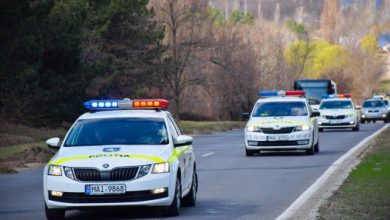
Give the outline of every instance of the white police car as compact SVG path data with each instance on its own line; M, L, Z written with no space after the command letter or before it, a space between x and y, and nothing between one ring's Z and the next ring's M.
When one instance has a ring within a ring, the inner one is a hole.
M320 115L318 119L319 129L321 132L324 129L350 128L354 131L359 131L360 117L359 112L355 106L349 94L342 94L329 96L321 101L319 108Z
M169 105L166 100L125 100L93 100L83 104L92 111L84 114L78 118L69 131L61 145L59 138L52 138L46 141L49 147L59 149L55 156L50 160L44 170L43 180L43 187L46 215L48 219L57 219L64 218L65 210L89 207L116 206L164 206L168 215L179 215L181 205L195 206L198 183L197 178L195 157L192 147L192 137L184 135L172 116L169 112L161 110Z
M319 112L312 112L307 99L299 96L304 96L305 91L266 91L258 93L262 97L256 103L251 114L245 130L245 144L246 156L252 156L257 152L263 151L286 150L305 150L307 154L311 155L319 151L319 142L317 118Z

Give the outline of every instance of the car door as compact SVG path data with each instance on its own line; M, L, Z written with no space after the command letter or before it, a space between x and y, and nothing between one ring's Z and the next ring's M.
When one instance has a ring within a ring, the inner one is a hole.
M186 164L185 156L186 155L182 154L177 158L179 162L179 166L181 171L181 178L182 190L184 190L186 186ZM168 123L171 135L172 135L172 139L176 139L180 134L177 130L171 118L169 116L168 118ZM183 149L185 147L175 147L174 145L174 150L177 151L179 151Z
M184 166L182 182L183 182L184 189L189 189L187 188L191 187L192 179L191 180L192 174L192 149L192 145L187 149L186 149L188 146L177 147L177 149L181 151L181 150L185 151L181 154L181 157L183 161ZM183 135L183 133L175 119L173 117L169 116L168 118L174 127L178 135Z

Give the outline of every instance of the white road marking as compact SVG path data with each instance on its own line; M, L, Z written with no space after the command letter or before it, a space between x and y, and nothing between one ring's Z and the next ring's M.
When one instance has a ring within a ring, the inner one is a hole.
M369 141L379 135L383 131L389 127L389 125L386 125L371 135L362 140L362 141L352 148L331 165L324 173L324 174L317 179L313 184L294 201L281 215L276 218L276 220L281 220L292 219L293 214L302 207L302 206L316 191L318 189L325 184L326 180L335 173L339 166L352 155L357 151L366 146Z
M203 155L202 156L202 157L206 157L210 156L214 154L214 152L210 152L208 153L207 153Z

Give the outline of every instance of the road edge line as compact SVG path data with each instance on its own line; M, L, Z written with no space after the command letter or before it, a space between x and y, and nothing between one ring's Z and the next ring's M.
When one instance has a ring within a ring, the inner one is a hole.
M339 169L341 165L357 153L363 151L363 148L368 147L370 142L381 133L390 126L389 123L377 131L364 139L344 154L338 159L311 185L280 215L275 220L298 219L315 219L315 216L313 216L317 211L324 200L333 194L334 191L337 190L348 176L352 169L353 168L360 163L360 160L356 160L353 164L351 164L339 174L339 178L336 182L339 184L333 184L326 186L328 184L325 184L329 178L335 173L340 171ZM314 203L309 210L305 210L306 212L298 216L296 212L301 211L305 204L309 202ZM313 198L313 196L316 192L321 190L323 191L319 197ZM327 189L322 189L324 187Z

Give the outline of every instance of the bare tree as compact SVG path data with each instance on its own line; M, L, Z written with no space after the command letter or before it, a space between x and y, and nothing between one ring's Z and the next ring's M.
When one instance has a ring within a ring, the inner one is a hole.
M176 117L179 118L181 110L181 104L184 92L190 87L204 84L204 79L201 73L191 74L189 66L193 64L195 53L201 46L202 38L196 31L202 23L202 18L200 14L203 4L198 1L164 0L162 3L162 12L160 18L166 28L166 35L167 51L164 57L164 62L162 74L162 79L164 84L168 85L170 94L174 100Z

